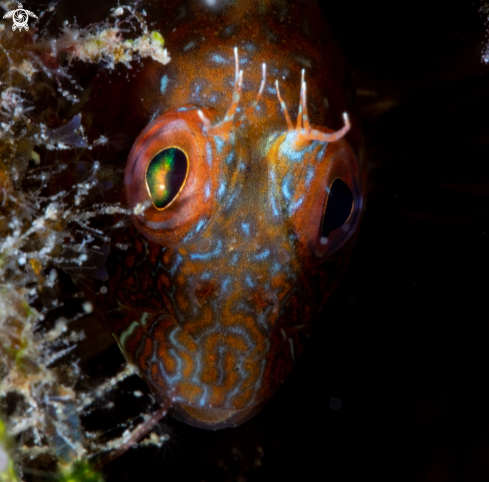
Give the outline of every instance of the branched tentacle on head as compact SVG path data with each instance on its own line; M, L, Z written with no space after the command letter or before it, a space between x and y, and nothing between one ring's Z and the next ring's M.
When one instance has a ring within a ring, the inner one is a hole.
M237 47L234 47L235 67L235 80L231 105L225 115L223 120L212 127L210 120L205 115L202 110L198 109L198 114L202 121L206 132L211 136L220 136L227 139L233 128L238 128L253 111L256 107L260 99L263 92L266 80L266 64L262 63L262 78L259 90L253 103L246 111L236 124L234 121L234 117L236 113L242 93L243 71L239 69L239 59Z
M278 79L275 83L277 92L277 96L281 105L288 127L288 131L295 131L297 135L297 142L302 143L306 141L310 141L315 140L323 142L333 142L339 140L347 134L351 127L348 115L346 112L343 113L344 125L340 130L330 133L323 132L315 129L312 129L309 120L307 106L307 85L304 78L305 74L305 70L303 68L302 73L299 110L297 120L296 128L294 129L286 104L280 93Z
M153 389L164 398L176 388L175 414L189 423L215 429L241 423L253 415L286 379L303 347L312 317L321 309L347 263L363 210L364 165L358 160L355 139L361 138L355 121L351 127L348 115L343 113L345 125L336 131L329 127L326 99L334 100L334 112L351 112L341 67L330 48L328 56L298 30L294 42L281 48L270 48L275 38L272 25L265 21L262 29L237 22L233 15L233 29L204 28L200 36L188 24L173 41L175 50L172 70L162 73L163 98L156 94L145 106L153 116L135 141L125 168L125 192L135 226L143 238L134 233L134 242L114 264L117 274L113 284L114 300L124 306L110 322L111 329L129 360L136 364ZM297 73L301 84L297 118L292 122L284 98L289 101L291 82ZM152 70L137 87L159 84ZM314 65L314 82L306 83L303 66ZM285 83L280 85L266 85L268 71ZM314 119L309 118L307 94L314 103ZM239 63L256 66L247 72L246 83ZM143 99L139 93L134 96L138 109ZM239 54L234 38L242 38ZM213 34L213 42L200 41ZM233 50L234 58L222 54ZM258 41L269 36L269 42Z

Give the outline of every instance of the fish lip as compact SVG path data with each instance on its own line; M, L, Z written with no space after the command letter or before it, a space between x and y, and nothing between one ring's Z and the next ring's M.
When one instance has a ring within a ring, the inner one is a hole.
M250 419L263 407L264 403L262 403L242 409L224 409L212 407L197 407L176 402L173 406L171 411L174 418L192 426L209 430L216 430L226 428L234 428Z

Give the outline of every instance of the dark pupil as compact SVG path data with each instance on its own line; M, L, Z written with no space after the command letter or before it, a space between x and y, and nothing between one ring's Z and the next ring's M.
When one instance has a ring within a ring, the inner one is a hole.
M146 175L146 179L148 188L155 207L161 209L167 206L173 201L180 191L185 181L188 169L188 161L184 152L177 148L172 147L164 150L159 153L150 161Z
M326 238L333 230L342 226L348 218L351 212L353 205L353 196L348 186L340 179L336 179L331 186L325 212L323 218L322 233L322 237Z

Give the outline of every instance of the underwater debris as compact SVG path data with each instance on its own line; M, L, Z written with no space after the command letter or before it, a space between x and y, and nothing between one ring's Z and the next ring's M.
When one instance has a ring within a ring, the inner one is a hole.
M479 13L481 13L485 18L486 27L488 27L489 25L489 1L487 0L480 0L480 4ZM485 64L489 64L489 42L487 42L483 48L482 56L482 60ZM489 33L489 28L485 31Z
M101 166L99 161L94 161L81 180L68 188L59 187L53 193L54 180L68 171L70 163L76 162L83 150L108 142L104 135L90 143L84 133L80 114L67 117L67 106L76 104L82 90L70 72L71 60L103 64L110 69L120 62L130 68L130 62L146 56L164 64L171 61L159 32L151 32L135 6L119 6L112 13L116 23L103 22L85 29L65 24L60 35L54 39L38 35L36 28L14 35L4 24L0 24L0 404L0 481L24 481L24 475L37 459L47 457L59 480L100 482L103 476L92 468L96 457L111 451L118 453L138 443L161 445L168 439L167 435L155 436L147 422L158 410L150 415L142 414L118 427L124 434L108 438L84 428L81 417L95 410L120 383L136 373L132 366L127 365L115 376L85 391L79 389L76 382L83 376L78 361L72 356L76 347L84 338L84 332L72 329L73 324L92 311L91 304L80 298L68 314L63 311L66 296L60 284L60 269L69 273L71 269L93 269L103 277L104 246L110 243L110 236L91 222L103 216L118 216L118 222L111 223L111 230L125 224L119 219L131 213L118 204L93 203L94 194L100 187ZM142 33L134 39L124 38L130 25ZM51 6L39 14L40 19L54 10ZM56 161L46 163L48 153ZM6 2L0 2L0 8L8 9ZM94 266L94 258L103 266ZM139 442L148 431L149 437Z
M164 40L161 34L156 31L150 32L142 16L137 13L134 7L119 7L113 10L113 15L118 17L123 14L125 8L130 16L117 21L113 24L98 24L86 29L80 29L74 26L64 25L62 33L55 41L42 41L37 43L37 48L48 51L53 58L57 58L60 52L66 52L70 61L76 59L85 62L97 63L103 61L108 69L114 69L116 64L123 63L129 68L132 60L149 57L165 65L171 60L167 51L164 47ZM124 40L121 25L134 19L138 21L143 34L136 38Z

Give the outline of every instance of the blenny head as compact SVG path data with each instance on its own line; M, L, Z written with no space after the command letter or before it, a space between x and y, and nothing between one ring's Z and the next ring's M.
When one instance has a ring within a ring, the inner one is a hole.
M262 64L260 85L254 100L240 116L244 73L239 70L238 52L235 47L235 79L231 104L224 114L204 105L186 105L168 110L149 124L135 141L125 169L125 192L135 226L142 236L133 231L134 250L129 252L110 281L118 306L111 314L110 327L127 359L136 365L153 390L163 399L173 393L176 416L193 425L213 429L238 425L253 416L288 376L303 346L312 318L318 313L346 265L363 207L358 159L344 136L351 126L345 113L343 128L337 131L309 125L306 84L302 70L298 123L294 127L276 81L275 102L281 106L282 118L272 134L260 126L268 119L254 115L266 84L266 65Z

